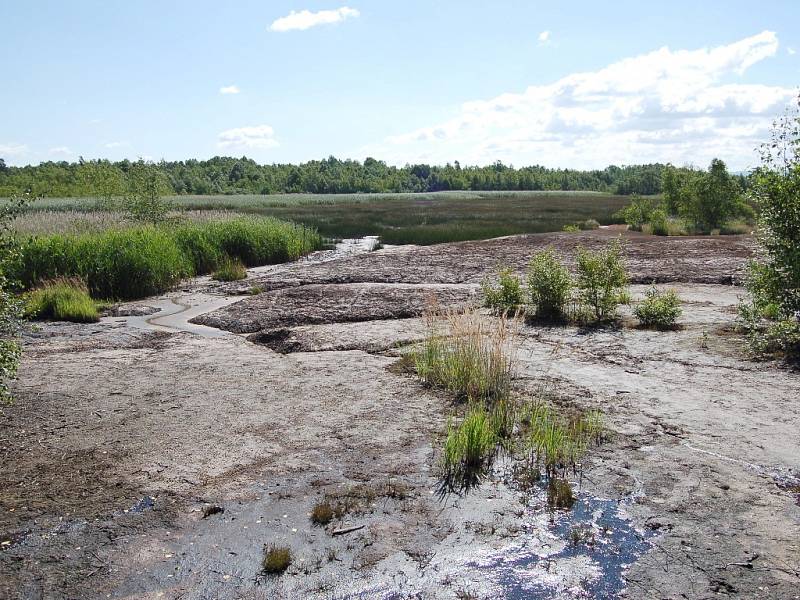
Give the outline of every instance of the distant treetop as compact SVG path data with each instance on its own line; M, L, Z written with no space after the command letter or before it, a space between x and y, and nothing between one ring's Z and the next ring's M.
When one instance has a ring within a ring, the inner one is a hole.
M417 164L395 167L370 157L362 163L355 160L341 160L334 157L298 164L275 164L261 165L249 158L215 157L208 160L162 161L155 164L162 172L175 195L306 193L360 193L429 192L452 190L499 190L596 191L627 195L632 193L648 195L661 193L663 164L610 166L602 170L553 169L537 166L516 168L497 162L489 166L462 166L458 161L444 166ZM36 166L8 167L0 157L0 198L28 192L36 196L61 197L95 196L98 192L87 187L87 172L101 170L112 178L127 175L134 163L127 160L112 162L101 160L70 162L44 162Z

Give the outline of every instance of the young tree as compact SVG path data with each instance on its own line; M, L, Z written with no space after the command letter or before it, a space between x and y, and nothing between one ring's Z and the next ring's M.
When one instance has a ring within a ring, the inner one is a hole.
M681 190L682 185L677 171L673 165L667 163L662 172L661 180L661 185L664 203L664 208L669 215L677 215L679 210Z
M749 330L751 346L758 352L780 351L795 357L800 356L800 96L796 108L774 123L770 141L761 147L762 165L753 173L751 196L759 208L757 234L761 252L751 265L747 286L751 296L751 302L742 306L740 312Z
M718 159L713 159L707 173L692 178L683 189L681 195L679 212L684 218L701 232L707 233L722 226L730 218L742 212L741 190L735 179L728 173L725 163Z
M163 221L171 207L170 202L164 198L172 190L164 173L157 165L141 160L131 164L126 176L124 198L124 207L131 217L137 220L156 222Z
M10 225L18 212L27 203L29 196L14 196L9 200L1 201L0 208L0 402L6 402L10 399L9 384L16 374L21 354L21 349L17 338L22 322L22 303L14 292L14 286L9 276L11 268L19 256L19 248Z

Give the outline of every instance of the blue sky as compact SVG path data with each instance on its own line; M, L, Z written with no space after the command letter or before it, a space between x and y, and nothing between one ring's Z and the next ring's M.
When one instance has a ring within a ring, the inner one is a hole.
M657 161L703 165L717 155L739 170L755 164L754 148L764 137L770 121L796 96L800 77L800 3L796 1L655 2L389 1L297 2L174 0L133 2L4 0L0 12L0 49L4 58L4 84L0 89L0 155L11 165L86 158L206 158L217 155L249 156L261 162L297 162L331 155L361 159L371 155L397 165L412 162L510 163L584 168Z

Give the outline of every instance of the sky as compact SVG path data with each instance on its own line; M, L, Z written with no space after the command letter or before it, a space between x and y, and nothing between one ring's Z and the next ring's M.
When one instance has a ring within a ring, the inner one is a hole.
M417 163L505 164L581 168L656 162L702 166L719 156L734 170L744 170L757 164L756 147L766 139L770 123L797 97L800 80L800 1L533 1L413 0L276 1L140 0L133 2L102 0L0 0L0 51L4 57L0 93L0 158L13 165L83 158L174 160L244 155L263 163L295 163L332 156L362 160L369 156L394 164Z

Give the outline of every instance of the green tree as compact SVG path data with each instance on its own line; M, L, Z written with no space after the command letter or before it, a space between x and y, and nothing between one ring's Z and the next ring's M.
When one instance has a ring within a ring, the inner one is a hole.
M725 163L719 159L713 159L707 172L692 178L683 189L681 195L679 212L683 218L700 232L707 233L724 225L726 221L742 212L741 189L735 178L731 177L727 170Z
M11 226L13 219L30 198L26 195L13 197L9 200L0 201L0 402L6 402L10 400L9 384L16 374L22 350L17 339L22 321L23 305L15 291L15 285L8 275L19 258L19 248Z
M124 176L121 170L107 161L85 161L81 158L77 172L78 177L83 186L86 196L98 198L98 207L104 210L114 210L117 206L117 200L124 194Z
M668 214L673 216L678 214L680 204L681 186L681 182L679 178L678 172L672 164L667 164L662 171L661 180L661 186L665 209Z
M163 171L155 164L141 160L131 164L125 179L124 208L133 219L152 222L158 222L164 220L171 206L170 202L164 197L172 192L167 178Z
M761 166L754 172L751 196L759 209L758 216L757 238L761 249L756 260L751 263L749 277L746 283L751 301L741 307L740 312L749 331L752 348L758 352L782 351L795 357L800 356L800 97L796 108L774 123L770 141L761 147Z

